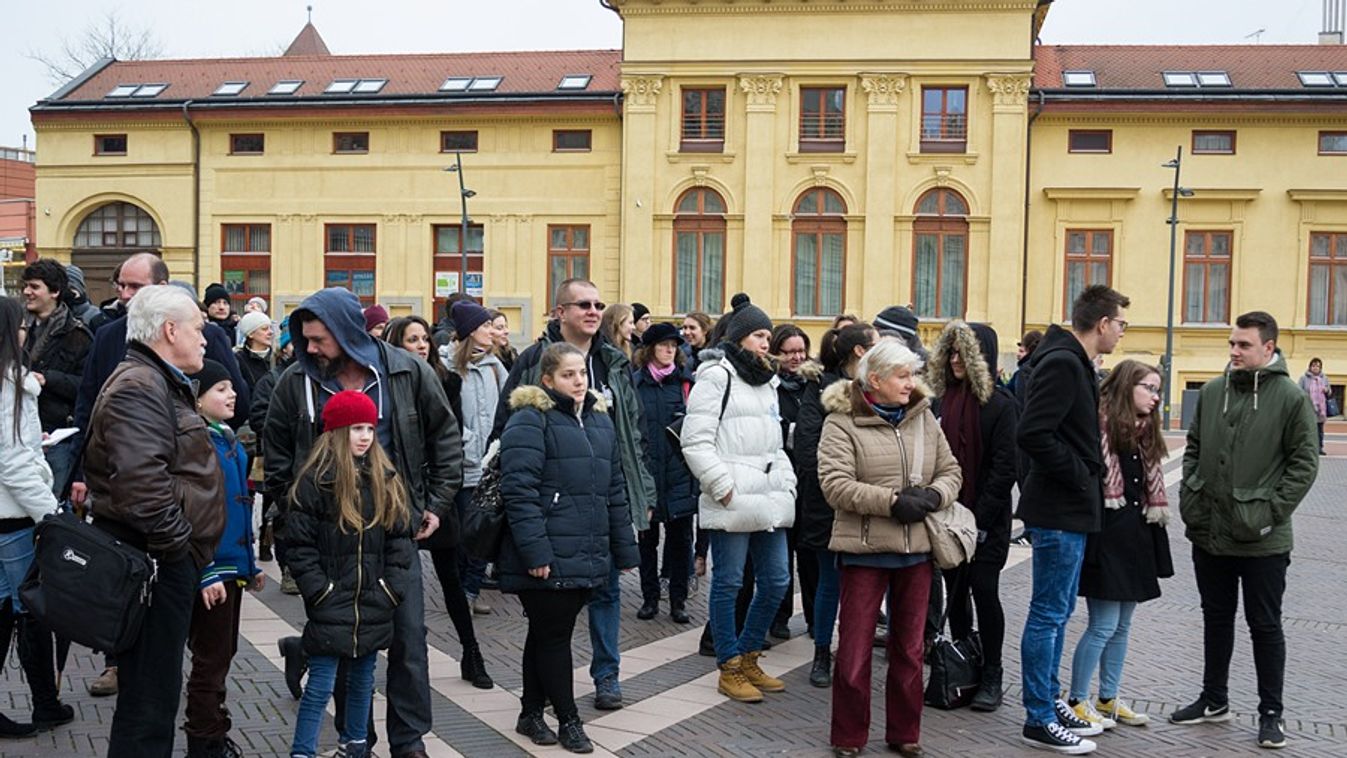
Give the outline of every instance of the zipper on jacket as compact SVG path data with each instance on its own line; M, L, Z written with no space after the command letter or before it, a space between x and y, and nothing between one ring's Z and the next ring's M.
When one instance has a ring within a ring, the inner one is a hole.
M316 607L322 603L332 593L335 588L335 584L333 582L329 581L326 588L314 602L314 607Z
M396 597L383 578L378 579L379 586L383 589L385 593L396 608L400 604Z
M900 458L902 462L903 477L904 487L909 486L911 474L903 438L900 430L895 426L895 434L900 450ZM906 554L910 554L910 524L903 524L904 538L904 549Z
M363 524L358 531L357 560L357 582L355 590L353 606L355 621L352 633L353 640L352 657L356 657L358 648L358 635L360 620L359 606L363 579L363 535L365 530Z

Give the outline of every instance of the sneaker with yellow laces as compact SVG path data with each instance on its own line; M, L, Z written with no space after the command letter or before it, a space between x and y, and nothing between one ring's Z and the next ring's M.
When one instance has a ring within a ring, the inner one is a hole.
M1110 730L1115 728L1117 724L1114 720L1101 715L1088 700L1083 700L1070 705L1073 711L1077 717L1091 724L1097 725L1104 730Z
M1149 716L1145 714L1140 714L1133 711L1119 697L1108 701L1101 699L1097 700L1095 706L1097 711L1101 716L1109 718L1125 725L1134 726L1145 726L1149 721Z

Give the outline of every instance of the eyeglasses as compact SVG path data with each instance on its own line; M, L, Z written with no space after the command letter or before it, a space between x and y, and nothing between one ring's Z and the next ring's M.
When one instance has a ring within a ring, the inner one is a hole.
M602 311L606 309L606 304L600 301L592 301L587 300L583 301L579 301L559 303L563 307L573 306L581 310L589 310Z
M1124 333L1127 329L1129 324L1126 320L1109 317L1108 318L1112 321L1119 325L1119 331Z
M1149 394L1155 397L1159 397L1161 393L1161 387L1156 385L1148 384L1143 382L1138 384L1135 386L1145 388Z
M784 351L780 354L785 357L797 356L804 357L808 354L806 350L796 350L794 351Z

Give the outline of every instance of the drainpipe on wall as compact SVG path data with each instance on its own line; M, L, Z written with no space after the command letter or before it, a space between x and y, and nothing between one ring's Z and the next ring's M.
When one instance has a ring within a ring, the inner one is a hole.
M200 218L200 136L199 131L190 114L190 107L194 101L189 99L183 103L182 108L183 117L192 133L193 150L192 169L193 190L192 195L192 237L193 283L199 293L201 291L200 236L199 222Z
M1028 120L1026 131L1026 167L1025 172L1023 230L1021 306L1020 323L1020 335L1024 333L1027 327L1027 293L1029 277L1028 269L1030 233L1029 229L1031 196L1031 188L1032 128L1035 121L1041 114L1044 107L1045 97L1043 92L1039 90L1037 108Z

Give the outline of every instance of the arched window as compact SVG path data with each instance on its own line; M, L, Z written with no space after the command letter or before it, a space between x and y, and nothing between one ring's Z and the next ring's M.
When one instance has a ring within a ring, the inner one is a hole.
M113 274L122 261L133 254L144 252L159 254L162 242L160 232L152 217L143 209L131 203L118 201L102 205L87 214L76 229L72 246L72 262L84 271L89 301L97 303L117 295L111 281Z
M805 191L795 203L792 226L793 276L794 286L791 312L800 316L831 316L842 312L844 296L845 258L847 225L844 216L846 209L845 203L839 194L829 188L816 188Z
M713 189L693 188L682 194L675 207L674 234L674 312L681 313L700 311L715 314L723 310L726 226L724 201Z
M938 188L928 191L917 202L915 211L918 217L914 224L913 287L915 309L918 317L962 319L966 308L966 286L968 262L968 204L956 191Z

